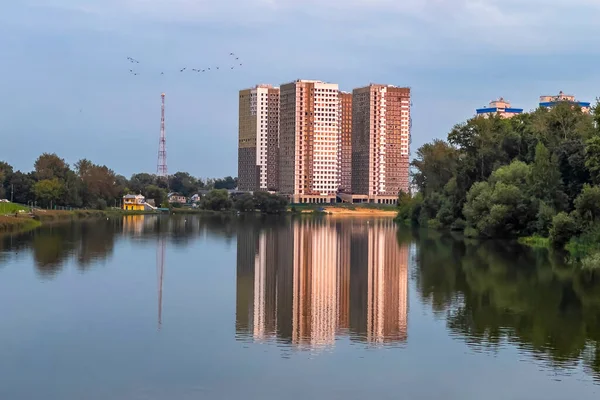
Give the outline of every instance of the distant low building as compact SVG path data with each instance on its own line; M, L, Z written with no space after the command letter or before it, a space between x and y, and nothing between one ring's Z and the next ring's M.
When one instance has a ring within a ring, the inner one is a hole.
M146 208L146 204L145 197L140 194L137 195L130 194L123 196L122 210L135 211L144 211Z
M573 105L573 106L578 105L582 110L585 114L590 112L590 102L583 102L576 100L574 95L566 95L561 90L557 96L540 96L539 107L550 108L562 102L567 102Z
M523 113L523 109L519 108L513 108L509 102L500 97L499 99L490 102L488 106L480 109L476 109L476 116L481 117L487 118L492 115L498 115L502 118L511 118L519 114Z
M181 204L185 204L187 201L186 197L178 193L169 193L168 196L168 201L170 204L177 203Z

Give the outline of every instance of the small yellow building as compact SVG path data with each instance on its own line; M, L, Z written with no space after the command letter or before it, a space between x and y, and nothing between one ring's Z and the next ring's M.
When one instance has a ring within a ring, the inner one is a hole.
M145 211L145 197L141 195L135 195L129 194L124 196L123 197L122 210L137 211Z

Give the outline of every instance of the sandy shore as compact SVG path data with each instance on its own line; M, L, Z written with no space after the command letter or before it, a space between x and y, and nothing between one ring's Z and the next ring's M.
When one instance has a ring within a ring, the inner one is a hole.
M338 216L344 215L353 216L363 216L386 217L394 217L397 215L397 211L393 210L389 210L370 208L364 208L358 207L354 209L345 208L341 207L324 207L324 211L328 214ZM305 212L312 212L312 210L306 210Z

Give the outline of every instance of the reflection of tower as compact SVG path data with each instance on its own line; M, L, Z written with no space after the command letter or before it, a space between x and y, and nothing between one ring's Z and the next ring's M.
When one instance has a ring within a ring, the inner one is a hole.
M160 330L162 323L162 293L164 272L165 256L166 242L166 238L162 237L159 237L157 246L156 265L157 269L158 289L158 329Z
M366 340L370 343L404 342L407 338L408 282L408 248L406 244L399 247L396 240L396 230L393 221L376 221L359 230L353 232L352 252L353 256L352 265L353 274L351 322L353 332L362 340Z
M354 338L372 343L404 342L407 336L407 324L408 248L398 246L394 221L364 221L301 220L277 227L256 228L252 226L239 227L237 241L236 335L253 340L277 339L299 347L320 348L334 345L336 335L351 333Z
M312 347L320 347L334 344L337 320L337 233L331 221L307 221L294 226L294 248L293 261L294 275L293 290L294 294L293 311L293 342L300 344L308 344Z

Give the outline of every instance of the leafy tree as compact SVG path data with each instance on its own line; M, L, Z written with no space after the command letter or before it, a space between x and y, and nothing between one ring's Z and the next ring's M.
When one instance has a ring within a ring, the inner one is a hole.
M234 203L235 209L241 212L250 212L256 210L256 206L254 201L254 197L250 194L244 194L235 199Z
M284 212L286 210L288 203L287 199L284 197L260 191L254 193L254 199L255 207L262 212L268 214L276 214Z
M585 159L586 157L585 165L588 169L592 180L596 185L600 185L600 135L594 136L586 142L585 153ZM600 118L600 114L599 116L596 118Z
M454 148L442 140L434 140L433 143L424 145L417 150L416 159L412 162L412 166L416 169L413 178L421 193L428 194L440 191L454 175L456 170L457 154Z
M6 162L0 161L0 198L3 198L5 195L5 193L8 193L7 187L13 173L13 167Z
M34 166L36 174L36 178L39 180L47 180L55 178L64 181L69 170L69 165L64 160L53 153L43 153L35 162Z
M155 185L148 185L141 190L142 194L147 199L153 199L156 205L162 205L166 201L167 195L166 190Z
M565 212L561 212L554 217L552 222L552 226L550 230L550 240L552 244L556 247L562 247L574 236L579 233L579 230L576 222L574 218Z
M189 197L196 193L202 186L202 182L197 179L186 172L178 172L173 175L169 177L169 186L172 191L179 193L187 197Z
M33 174L25 174L20 171L16 171L11 177L9 183L12 187L14 195L14 202L18 203L25 204L33 199L33 187L35 180Z
M225 189L232 190L237 188L238 183L238 179L230 176L228 176L223 179L216 179L214 182L214 189Z
M219 211L231 209L233 204L226 189L213 189L205 196L203 198L200 204L201 208L208 210Z
M600 218L600 186L591 186L586 184L580 194L575 201L575 208L582 220L588 223L592 223L599 222Z
M49 206L55 203L60 199L64 192L64 185L56 178L42 180L36 183L33 188L34 193L36 197L42 205Z
M463 210L468 225L473 228L480 235L488 237L517 235L529 232L528 222L535 219L535 213L529 198L526 194L527 185L531 175L531 167L520 161L515 161L509 165L500 168L493 173L488 182L479 182L473 185L467 196L467 200Z

